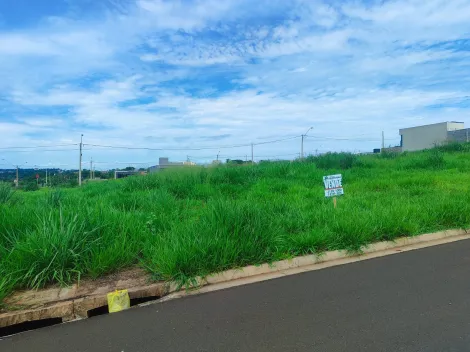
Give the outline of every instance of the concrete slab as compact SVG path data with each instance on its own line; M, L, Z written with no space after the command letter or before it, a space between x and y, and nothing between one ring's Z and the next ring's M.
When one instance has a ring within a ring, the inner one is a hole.
M97 280L84 280L79 283L64 288L54 287L38 290L24 290L16 292L5 300L5 303L11 310L0 312L0 328L29 321L40 320L59 317L66 321L86 318L89 310L107 305L107 293L121 289L128 289L130 299L148 297L162 297L168 289L168 284L152 282L149 274L139 268L134 268L122 272L104 277Z

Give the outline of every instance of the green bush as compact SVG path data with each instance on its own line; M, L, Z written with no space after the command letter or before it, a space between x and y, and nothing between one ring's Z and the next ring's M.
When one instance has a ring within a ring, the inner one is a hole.
M23 190L28 192L37 191L39 188L36 182L37 181L32 181L34 182L26 182L22 187Z
M442 152L461 152L468 151L469 149L470 144L466 143L452 142L450 142L439 146L434 149L436 149Z

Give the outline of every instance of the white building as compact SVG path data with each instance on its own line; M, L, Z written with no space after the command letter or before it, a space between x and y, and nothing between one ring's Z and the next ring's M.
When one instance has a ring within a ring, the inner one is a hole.
M159 164L151 167L149 169L150 173L152 173L171 168L187 166L196 166L195 162L188 161L180 162L170 162L168 157L160 157L159 160Z
M433 124L400 129L399 133L401 137L401 145L402 151L415 151L432 148L437 145L441 145L450 141L457 141L461 142L468 141L468 131L470 130L464 128L464 123L452 121L453 122L445 122Z

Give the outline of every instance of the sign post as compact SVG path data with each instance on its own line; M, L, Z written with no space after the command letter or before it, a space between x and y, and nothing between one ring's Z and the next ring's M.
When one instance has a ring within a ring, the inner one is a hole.
M343 195L344 193L343 187L342 184L342 177L341 173L336 175L323 176L323 180L325 189L325 197L329 198L333 196L333 200L334 208L338 207L337 206L337 196Z

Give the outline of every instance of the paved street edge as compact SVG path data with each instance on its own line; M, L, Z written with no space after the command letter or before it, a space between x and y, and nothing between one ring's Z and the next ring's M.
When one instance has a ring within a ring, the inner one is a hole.
M459 229L457 230L450 230L410 237L399 238L394 241L387 241L374 243L367 246L360 252L350 252L343 250L330 251L319 255L308 255L257 266L249 266L237 269L233 269L198 279L199 287L191 290L183 290L177 291L172 287L173 291L158 301L145 303L140 306L166 301L191 295L204 293L254 283L310 271L318 270L339 265L343 265L356 262L404 252L463 240L470 239L470 230Z
M126 280L125 286L121 287L117 284L115 289L128 289L131 298L162 297L158 300L137 305L143 306L196 294L214 291L282 277L360 261L427 247L463 240L470 239L470 233L466 230L450 230L410 237L399 238L394 241L379 242L368 245L359 252L352 253L344 250L329 251L318 255L301 256L272 263L233 269L196 279L196 285L188 289L182 289L174 283L166 283L160 282L142 286L142 277L134 283ZM87 318L87 311L107 305L106 287L96 288L100 294L71 299L67 301L49 302L46 306L35 309L13 311L0 314L0 328L17 324L24 322L52 318L61 318L65 322Z

